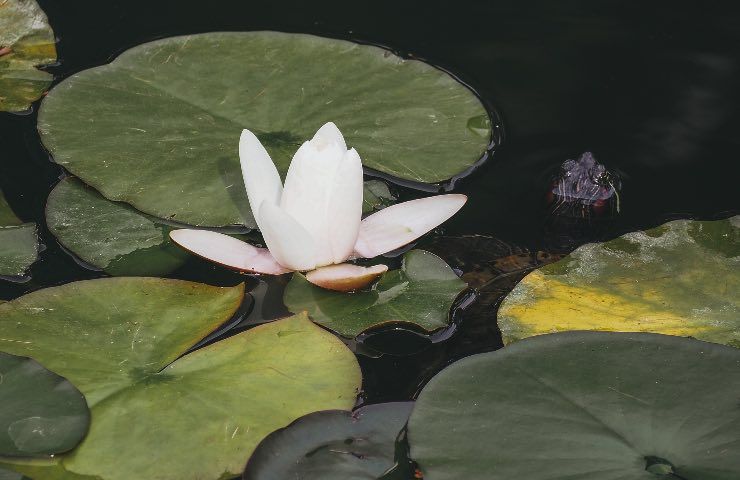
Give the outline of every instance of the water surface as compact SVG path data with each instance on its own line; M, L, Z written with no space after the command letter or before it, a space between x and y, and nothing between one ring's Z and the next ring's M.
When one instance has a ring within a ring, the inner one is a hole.
M574 1L536 1L376 2L357 4L342 2L148 1L40 0L59 39L60 64L49 70L60 78L109 61L126 48L161 37L219 30L276 30L317 34L379 44L442 66L470 84L501 115L505 139L489 163L457 185L456 190L471 197L467 207L442 228L448 236L479 234L497 237L480 258L499 248L531 257L567 252L587 241L611 238L627 231L651 227L673 218L718 219L738 212L737 171L740 124L740 6L734 2L706 2L689 6L674 2ZM32 269L32 281L22 284L0 283L0 299L11 299L32 290L102 275L84 268L62 250L44 226L44 200L62 172L41 147L35 128L35 112L26 115L0 114L0 187L21 219L38 223L46 249ZM403 355L360 356L367 402L410 399L424 380L456 358L502 346L495 322L496 295L489 295L485 305L473 304L455 312L457 329L441 335L448 339L429 346L427 340L411 334L393 334L367 341ZM544 204L551 177L564 160L577 157L586 150L622 176L621 213L615 218L592 223L552 221ZM214 284L233 285L246 278L195 259L171 276ZM278 297L265 300L264 311L269 317L284 313ZM521 276L515 273L499 281L494 290L503 296ZM427 237L419 246L433 248L436 240ZM450 250L449 262L463 255ZM415 194L400 188L402 198Z

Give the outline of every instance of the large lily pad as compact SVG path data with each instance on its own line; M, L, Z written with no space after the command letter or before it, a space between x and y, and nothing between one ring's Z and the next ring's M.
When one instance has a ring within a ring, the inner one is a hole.
M46 16L38 5L35 0L1 0L0 5L0 111L17 111L26 110L33 101L37 100L48 87L53 79L51 74L38 70L37 66L56 62L55 38Z
M490 140L490 121L480 101L469 89L441 70L416 60L406 60L377 47L312 36L271 32L222 32L161 39L127 50L110 64L72 75L52 90L42 104L39 119L40 136L56 161L110 199L128 202L145 213L194 225L254 224L243 187L238 161L238 141L242 128L254 130L284 174L295 150L327 121L334 121L345 134L349 145L358 149L366 166L403 179L421 182L441 182L466 171L481 158Z
M155 218L141 213L124 203L108 201L98 193L75 178L70 177L62 180L50 193L46 208L47 225L60 243L87 263L115 275L160 275L170 272L183 264L189 256L169 240L169 233L173 228Z
M38 257L39 246L35 223L24 223L15 216L0 190L0 276L9 276L13 277L23 275L31 264L35 262Z
M301 273L295 273L285 289L284 302L292 312L307 311L314 321L346 337L352 338L371 328L390 323L410 323L430 332L449 325L450 310L454 301L467 286L444 261L435 255L421 250L412 250L404 256L401 269L389 271L369 290L352 293L335 292L314 286Z
M243 296L243 286L221 288L175 280L136 278L110 278L79 282L41 290L0 306L0 346L14 354L31 355L78 385L91 406L93 422L83 443L69 454L59 457L60 466L73 474L99 477L107 480L228 478L241 472L245 458L265 435L314 410L351 408L360 382L360 371L353 355L338 339L312 324L304 314L254 328L181 357L188 349L234 314Z
M740 347L740 216L725 220L710 222L679 220L643 232L631 233L608 242L582 246L560 261L543 267L529 274L504 301L499 311L498 321L505 344L532 335L568 330L642 331L694 337L705 340Z
M296 421L287 427L272 433L262 441L249 460L243 476L243 480L283 480L287 479L318 480L377 479L395 467L396 442L411 413L413 402L396 402L366 406L354 412L334 410L312 413Z
M737 403L740 390L740 350L691 339L644 333L569 332L530 338L492 353L480 354L458 361L433 378L420 394L408 425L411 456L418 462L426 480L577 480L653 480L658 477L691 480L736 480L740 471L740 410Z
M87 404L83 396L69 381L50 371L31 358L21 357L0 352L0 434L0 456L29 456L58 454L72 449L81 441L87 431L90 419Z

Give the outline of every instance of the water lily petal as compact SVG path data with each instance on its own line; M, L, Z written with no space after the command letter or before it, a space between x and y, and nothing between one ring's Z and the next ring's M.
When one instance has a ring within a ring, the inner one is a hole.
M170 238L179 245L194 254L229 268L235 269L239 271L277 275L291 271L281 266L270 253L268 249L256 247L227 235L206 230L180 229L170 232Z
M260 230L262 230L258 216L259 209L263 201L267 200L276 205L280 200L283 188L279 174L275 165L264 147L256 136L251 131L244 129L241 135L239 145L239 153L241 168L245 186L252 211Z
M329 228L328 237L334 263L343 263L354 251L354 247L358 237L362 217L363 195L363 171L360 157L354 148L346 153L336 173L327 208L327 220Z
M325 124L317 131L312 140L313 144L318 147L331 143L337 143L343 151L347 150L346 142L341 132L333 122L329 122Z
M367 267L349 264L345 264L333 265L321 267L306 274L306 279L310 282L320 287L332 290L344 292L348 292L362 288L368 285L389 269L386 265L378 265Z
M337 177L337 173L344 157L345 153L337 143L330 143L318 149L310 141L304 143L297 151L292 161L287 174L280 206L308 232L315 241L316 249L316 265L325 265L334 263L330 239L330 227L332 220L328 215L330 201Z
M388 207L367 217L362 221L358 238L354 248L358 255L367 258L372 258L405 245L418 238L436 227L454 215L467 202L467 196L460 194L448 194L429 197L405 202Z
M316 242L306 229L280 207L272 203L265 201L261 206L257 217L262 227L262 234L271 254L283 266L290 269L300 271L313 270L316 266Z

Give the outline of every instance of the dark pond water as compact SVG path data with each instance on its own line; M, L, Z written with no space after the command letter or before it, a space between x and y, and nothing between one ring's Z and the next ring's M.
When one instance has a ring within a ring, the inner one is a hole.
M410 399L426 379L456 358L497 348L502 344L495 322L496 303L521 277L521 269L591 240L611 238L627 231L651 227L673 218L719 219L738 212L737 166L740 143L740 5L735 2L518 1L396 2L213 1L209 2L130 0L126 2L40 0L59 39L60 65L50 69L59 78L108 61L129 47L161 37L219 30L276 30L319 34L381 44L446 68L468 83L501 115L505 140L485 167L457 184L456 190L471 197L468 206L443 228L445 236L486 235L496 238L487 240L424 239L419 245L437 252L456 268L490 270L501 275L480 299L464 297L455 311L456 328L435 336L436 344L409 332L387 332L366 338L358 350L371 353L374 346L394 354L361 356L366 402ZM43 211L46 197L63 172L42 149L35 128L35 112L27 115L0 114L0 186L21 218L41 225L42 240L47 248L32 269L32 281L22 284L0 283L0 299L11 299L35 289L102 275L79 266L45 229ZM554 220L544 205L552 176L565 159L576 158L587 150L621 177L620 214L591 222ZM236 284L246 278L194 259L171 276L215 284ZM249 320L282 315L279 285L272 285L266 299ZM492 259L510 257L503 265L492 267ZM401 197L414 195L400 188Z

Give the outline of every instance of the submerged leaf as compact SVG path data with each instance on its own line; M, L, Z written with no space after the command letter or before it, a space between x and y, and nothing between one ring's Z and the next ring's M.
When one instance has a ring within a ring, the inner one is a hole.
M371 328L390 323L411 323L427 331L431 331L448 326L450 319L450 310L455 299L467 286L443 260L433 254L420 250L412 250L404 256L402 268L385 273L371 290L352 293L335 292L311 285L301 273L296 273L288 284L284 296L285 305L293 312L307 311L314 321L346 337L354 337Z
M241 472L245 456L269 433L314 410L351 408L361 381L359 368L353 355L337 338L312 324L303 314L260 326L182 356L193 345L231 317L243 298L243 286L220 288L183 281L142 278L113 278L78 282L34 292L0 306L0 329L3 333L2 348L16 354L30 354L75 383L85 395L91 407L93 419L89 434L78 448L60 458L60 466L75 475L97 476L109 480L129 480L133 478L186 479L222 478Z
M569 330L641 331L693 337L705 340L740 347L740 216L712 222L678 220L644 232L630 233L608 242L584 245L558 262L543 267L529 274L506 298L500 308L498 321L505 344L532 335Z
M734 480L740 470L740 411L736 402L740 386L740 350L691 339L644 333L570 332L534 337L517 342L498 351L470 356L451 365L433 378L420 393L409 422L408 433L412 456L418 463L426 478L437 480L562 480L585 479L612 480L654 480L659 471L676 473L665 478Z
M377 479L395 466L396 441L410 414L414 402L396 402L371 405L359 409L354 412L333 410L312 413L297 420L287 427L272 433L262 441L248 462L242 480L283 480L297 478L304 480L320 480Z
M365 166L405 180L431 183L445 181L470 169L483 155L491 139L490 121L480 130L467 128L469 118L489 118L482 104L470 90L448 74L421 61L404 59L377 47L306 35L271 32L219 32L157 40L128 50L111 63L70 76L51 91L42 104L39 119L39 134L56 161L111 200L126 201L145 213L193 225L218 226L236 224L255 226L243 187L238 158L239 137L244 127L254 132L284 174L297 147L327 121L334 121L346 135L347 145L358 149Z
M56 59L55 38L46 16L35 0L3 0L0 4L0 111L19 111L28 109L31 103L39 98L50 84L53 78L51 74L38 70L36 66L54 63Z
M0 434L0 456L23 457L58 454L72 449L81 441L87 431L90 420L90 414L84 397L68 380L48 370L31 358L21 357L0 352Z

